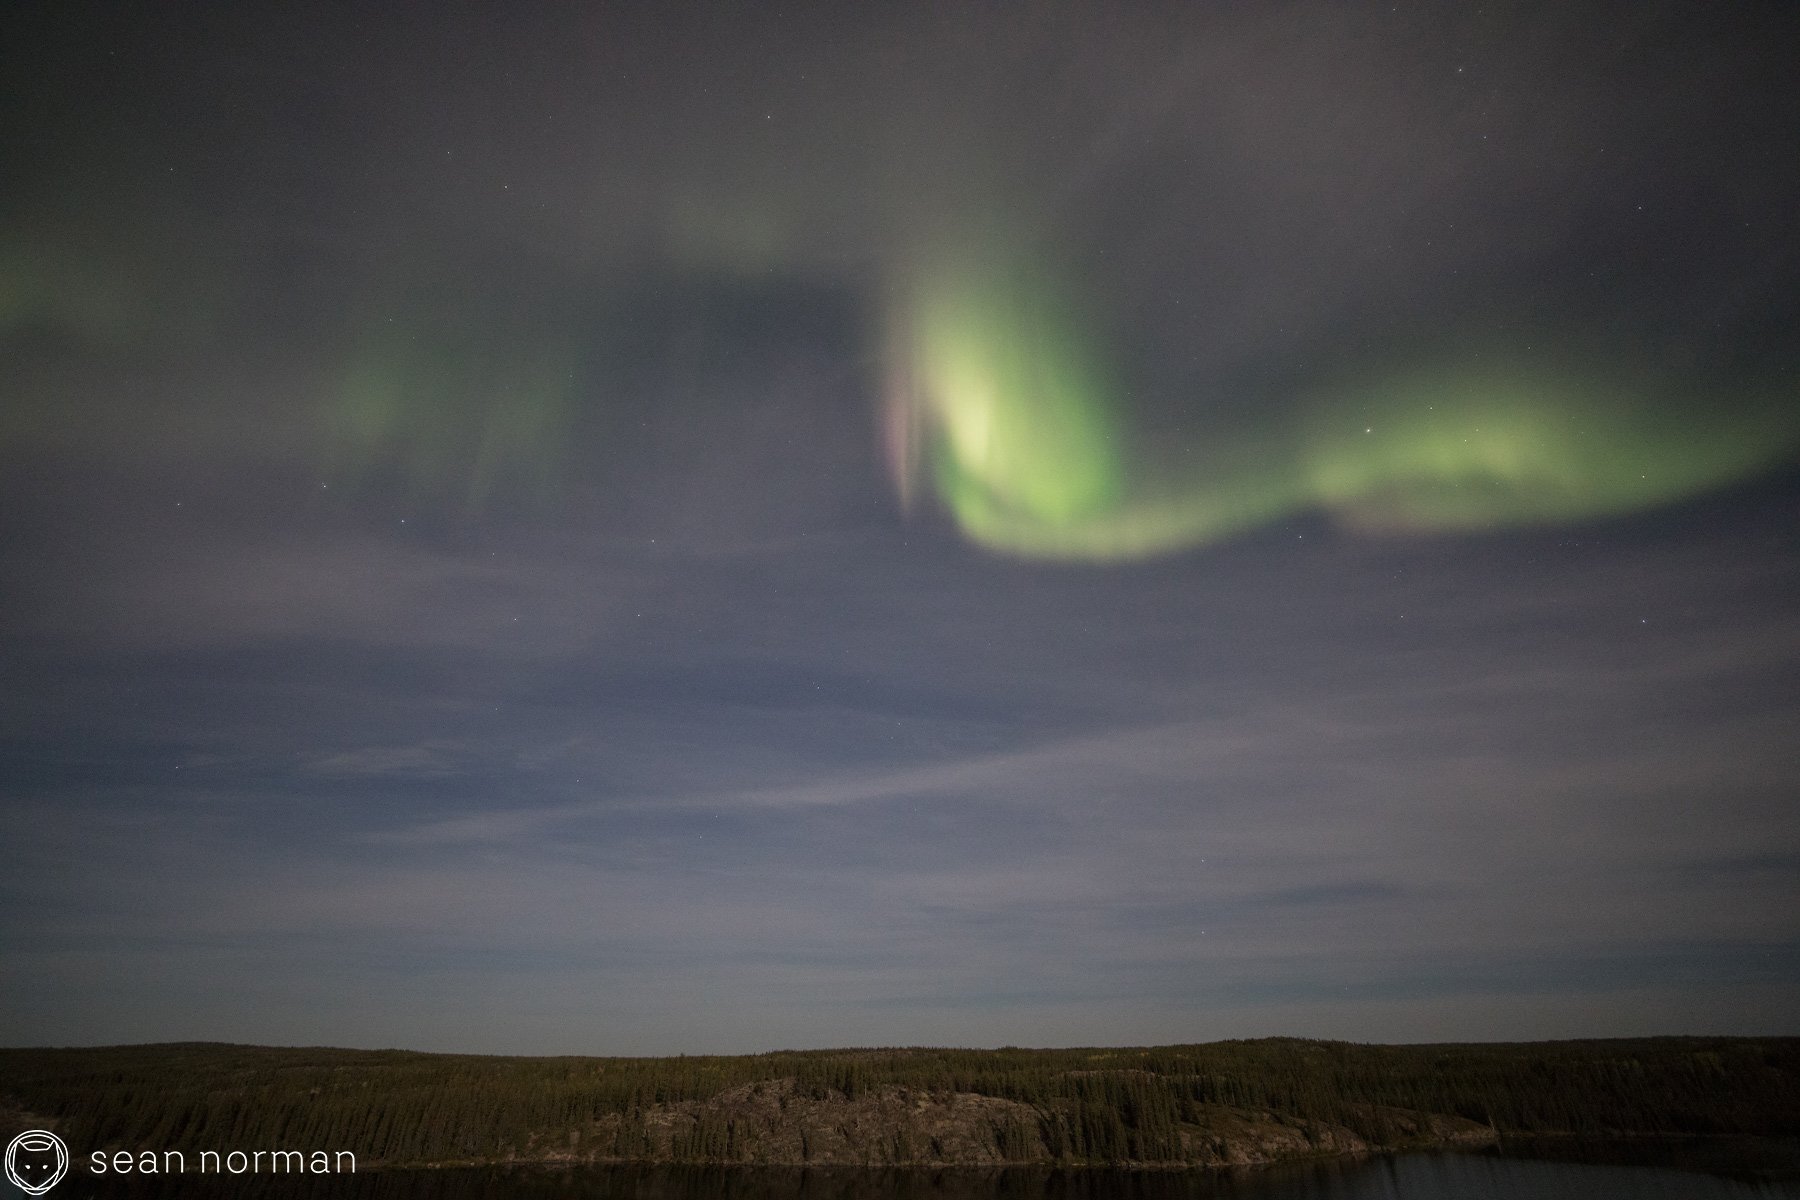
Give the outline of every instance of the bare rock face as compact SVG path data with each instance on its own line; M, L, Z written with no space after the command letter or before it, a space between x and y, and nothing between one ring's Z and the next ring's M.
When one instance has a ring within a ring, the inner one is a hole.
M1497 1133L1487 1126L1458 1117L1393 1108L1367 1109L1363 1125L1375 1124L1387 1135L1373 1140L1343 1125L1267 1112L1206 1105L1202 1121L1184 1127L1180 1133L1188 1164L1214 1166L1259 1165L1292 1158L1346 1155L1434 1146L1479 1146L1497 1141Z
M1279 1118L1272 1114L1210 1105L1201 1121L1182 1129L1182 1142L1188 1163L1207 1166L1249 1166L1300 1157L1362 1153L1372 1149L1368 1143L1349 1129L1319 1122Z
M629 1116L604 1118L580 1141L600 1157L793 1165L996 1164L1047 1160L1047 1155L1037 1134L1038 1114L1031 1106L989 1096L889 1087L849 1096L834 1092L822 1096L804 1091L791 1079L740 1085L703 1101L686 1101L651 1107L636 1122Z
M854 1094L803 1089L792 1078L741 1085L708 1098L657 1105L633 1114L608 1116L570 1137L569 1145L532 1144L528 1157L559 1160L684 1162L840 1166L983 1166L1047 1164L1057 1160L1045 1138L1047 1114L1032 1105L980 1094L884 1087ZM1342 1125L1212 1104L1178 1130L1179 1156L1133 1166L1244 1166L1308 1156L1333 1156L1412 1146L1483 1143L1495 1137L1487 1127L1454 1117L1389 1108L1366 1114L1386 1134L1374 1142Z

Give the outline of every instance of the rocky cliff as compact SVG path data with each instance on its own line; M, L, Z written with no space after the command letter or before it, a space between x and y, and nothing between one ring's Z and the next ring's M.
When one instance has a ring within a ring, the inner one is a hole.
M1019 1165L1060 1161L1050 1142L1063 1114L995 1096L889 1086L854 1095L810 1093L790 1078L736 1086L708 1099L657 1105L633 1114L609 1115L556 1141L533 1138L523 1158L547 1161L687 1161L781 1165ZM1486 1144L1496 1137L1489 1127L1457 1117L1384 1107L1378 1123L1391 1135L1375 1141L1342 1125L1265 1111L1209 1104L1177 1128L1180 1157L1131 1164L1150 1166L1239 1166L1307 1156L1328 1156L1413 1147Z

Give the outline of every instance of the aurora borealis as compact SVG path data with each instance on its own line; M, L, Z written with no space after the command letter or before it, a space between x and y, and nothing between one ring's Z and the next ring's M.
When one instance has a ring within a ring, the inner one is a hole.
M1124 1044L1280 1034L1383 1040L1788 1032L1800 1002L1800 826L1791 731L1800 725L1800 93L1791 86L1800 22L1785 6L1190 6L646 8L536 4L421 12L279 4L190 12L73 3L7 9L0 134L0 784L10 867L0 881L1 1019L17 1044L202 1039L546 1053L693 1053L810 1045Z
M1171 465L1158 464L1133 440L1117 389L1079 325L1058 312L1054 285L990 266L981 280L946 272L916 298L898 354L909 361L887 396L896 483L906 496L922 474L967 535L995 549L1051 558L1131 558L1203 545L1309 509L1322 509L1353 525L1423 532L1576 522L1670 503L1792 462L1800 445L1800 405L1791 380L1772 376L1749 406L1741 396L1666 398L1663 384L1615 370L1563 368L1554 349L1498 348L1437 363L1394 367L1368 381L1328 380L1277 402L1248 429L1189 433L1198 446ZM1204 399L1179 407L1205 414Z

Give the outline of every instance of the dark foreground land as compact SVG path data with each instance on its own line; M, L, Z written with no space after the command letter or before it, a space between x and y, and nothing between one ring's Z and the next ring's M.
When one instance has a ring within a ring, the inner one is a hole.
M1280 1039L1138 1049L851 1050L692 1058L512 1058L203 1044L0 1050L0 1125L53 1128L77 1151L350 1150L360 1167L525 1162L901 1165L1226 1166L1310 1156L1487 1143L1502 1137L1800 1136L1800 1039L1661 1038L1547 1043L1386 1046Z

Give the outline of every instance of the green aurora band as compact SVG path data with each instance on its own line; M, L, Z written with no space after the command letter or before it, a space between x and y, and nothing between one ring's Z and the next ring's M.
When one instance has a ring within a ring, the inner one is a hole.
M343 479L365 480L385 474L396 477L411 495L422 498L457 492L468 509L476 512L501 491L546 500L557 494L566 465L563 458L577 390L578 360L573 352L546 339L517 339L529 352L504 353L492 343L502 339L454 338L438 330L369 336L350 354L325 415L335 451L328 468Z
M1305 394L1252 429L1219 430L1208 444L1133 447L1099 348L1042 279L996 283L1003 274L952 269L928 274L905 305L892 352L898 361L887 404L891 459L903 500L923 478L969 538L996 550L1037 558L1112 560L1145 557L1211 543L1287 515L1318 509L1355 528L1418 531L1472 531L1579 521L1650 508L1732 483L1792 459L1800 434L1795 405L1772 395L1767 402L1713 407L1659 388L1620 383L1621 373L1529 355L1470 352Z

